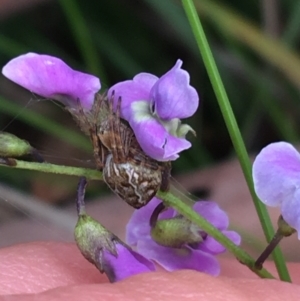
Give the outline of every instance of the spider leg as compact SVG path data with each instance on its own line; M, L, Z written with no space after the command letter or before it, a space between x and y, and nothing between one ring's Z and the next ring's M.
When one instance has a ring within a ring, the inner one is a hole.
M121 110L121 97L119 97L118 100L115 115L115 124L114 122L115 128L115 132L117 133L116 138L116 144L117 150L120 155L123 159L125 162L127 155L129 149L132 133L131 129L121 122L120 114Z
M104 154L105 150L101 143L100 142L97 134L98 122L98 117L100 113L101 108L102 98L100 94L96 94L95 96L95 100L92 108L90 112L91 115L89 120L83 110L82 106L80 104L80 112L84 117L89 127L89 133L90 137L93 147L93 153L97 168L100 170L102 170L104 166L105 162Z
M170 161L166 162L163 162L162 167L161 165L162 172L161 170L162 179L161 183L160 188L162 191L169 191L170 187L170 183L171 171L172 166Z
M149 168L153 170L158 170L160 167L158 162L146 155L140 147L131 147L130 150L130 161L137 165L141 165L147 168Z
M91 126L90 119L89 121L88 115L89 113L84 111L79 99L77 98L76 102L76 106L73 108L68 108L67 106L67 109L71 114L76 122L79 126L82 131L87 135L89 135L89 130Z
M122 144L121 134L120 127L121 127L120 122L119 112L115 113L114 115L113 108L113 101L109 101L109 113L110 111L109 118L109 126L112 133L111 136L111 150L113 157L114 162L118 164L120 163L124 163L126 161L126 157L123 145ZM118 105L119 107L119 102Z
M93 152L97 168L100 170L102 170L104 166L105 162L105 149L100 142L97 135L97 131L95 126L91 128L90 129L90 137L92 142L93 148Z
M100 116L107 112L104 111L107 111L107 97L108 96L97 93L95 95L95 100L92 108L93 120L94 118L93 122L99 126L99 124L102 120L103 116Z

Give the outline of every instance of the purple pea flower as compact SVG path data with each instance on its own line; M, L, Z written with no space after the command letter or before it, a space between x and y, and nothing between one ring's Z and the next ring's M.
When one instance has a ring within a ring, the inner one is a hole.
M191 143L185 139L186 134L191 131L195 134L192 128L186 124L182 124L180 119L190 117L196 112L199 102L199 98L196 90L189 84L190 78L188 72L180 68L182 65L182 60L177 60L175 66L165 74L159 78L149 73L141 73L137 75L131 80L124 81L116 84L110 88L108 94L115 93L116 99L120 96L122 99L122 108L121 106L122 117L128 121L136 136L136 137L144 152L151 157L159 161L165 161L174 160L179 157L178 153L191 147Z
M152 213L161 200L154 198L145 206L134 212L126 228L126 240L129 245L135 246L138 252L147 258L156 262L168 271L172 271L180 269L191 269L207 273L216 276L220 273L220 267L215 255L225 252L225 248L210 236L206 236L203 241L193 246L185 245L180 248L175 248L165 247L158 244L151 238L149 220ZM218 205L214 202L209 202L201 201L194 204L193 209L210 222L235 243L240 244L241 238L236 232L227 230L229 222L228 217L224 211L220 209ZM166 219L174 217L176 213L174 209L170 208L160 214L159 219Z
M78 98L85 109L90 109L94 101L94 94L99 91L101 87L100 81L97 77L71 69L68 65L61 60L55 57L47 55L42 55L34 53L26 53L28 54L18 56L10 61L3 67L2 72L4 76L28 90L44 97L57 100L70 107L75 106Z
M109 91L110 96L114 90L116 96L115 101L120 95L122 99L122 117L129 122L143 150L151 157L160 161L174 160L179 157L178 153L191 147L191 143L184 138L189 131L195 134L192 128L185 124L181 124L181 118L186 118L194 114L199 104L199 98L196 91L189 83L189 73L181 69L182 61L178 60L173 68L160 78L148 73L141 73L135 76L133 80L125 81L114 85ZM53 56L28 53L14 58L3 67L2 72L4 76L28 90L44 97L57 100L69 107L74 107L79 99L84 109L89 110L93 105L95 93L99 91L101 87L100 81L97 77L71 69L68 65L61 60Z
M273 207L280 207L282 216L285 221L298 232L298 239L300 239L300 154L291 144L284 142L276 142L268 145L258 154L253 164L253 176L255 189L258 196L264 204Z

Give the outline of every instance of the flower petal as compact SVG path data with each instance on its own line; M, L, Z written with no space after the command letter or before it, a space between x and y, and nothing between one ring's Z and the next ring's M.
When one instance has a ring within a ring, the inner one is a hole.
M213 238L209 236L207 236L207 238L201 243L199 245L198 249L211 254L214 255L216 255L222 253L226 251L226 248L218 242ZM237 232L233 231L223 231L221 232L225 235L237 245L239 245L241 241L241 237Z
M67 105L71 106L75 104L78 98L80 100L83 107L89 109L93 104L95 92L98 92L101 86L98 78L94 76L71 69L68 65L58 58L46 55L41 55L34 53L27 53L27 54L19 56L13 59L4 66L2 70L3 75L9 79L32 92L40 95L44 97L55 99L62 102Z
M154 197L147 205L139 209L134 211L126 227L126 242L132 246L136 245L138 240L144 238L142 237L150 236L150 218L154 210L158 204L162 202L159 198ZM171 218L173 216L174 210L170 208L165 211L159 215L159 219L167 218Z
M215 276L219 275L220 271L220 267L218 261L211 255L200 250L196 250L189 248L176 249L164 247L157 244L149 238L148 239L144 239L138 242L137 249L139 253L143 255L147 258L153 260L163 267L168 271L172 271L180 269L190 269L199 271L207 273L211 275Z
M112 279L110 279L112 282L119 281L131 276L142 273L146 272L155 271L155 267L153 263L144 257L140 254L132 250L127 248L123 245L118 243L116 246L117 252L117 257L112 254L107 250L103 252L103 254L105 265L109 270L104 272L111 274Z
M300 192L298 188L293 197L287 200L283 201L281 208L281 212L284 219L290 226L297 230L298 234L298 239L300 239Z
M223 230L227 228L229 224L229 219L226 213L220 208L216 202L208 201L199 201L194 204L193 209L208 221L214 225L214 226L220 230Z
M176 160L179 156L178 154L184 150L188 149L191 147L191 143L187 140L185 138L181 138L173 136L174 135L169 134L166 139L166 143L164 147L164 154L163 159L159 160L161 161L165 161Z
M270 206L277 206L286 201L292 199L296 189L300 188L300 155L297 151L291 144L284 142L278 142L267 145L258 155L253 164L253 176L256 193L263 203Z
M173 136L169 134L166 130L156 119L152 118L145 118L143 119L132 116L133 118L129 120L129 122L141 147L146 154L156 160L161 161L166 161L175 160L179 157L178 153L192 146L186 139L182 138L178 138Z
M117 83L111 87L108 91L108 95L111 96L114 91L115 98L114 96L115 104L119 97L123 98L122 99L121 106L121 116L128 121L130 117L131 111L131 103L138 100L144 100L149 102L149 111L150 109L150 90L154 84L158 79L157 77L151 74L147 73L140 73L133 78L133 80L129 80Z
M189 84L190 80L189 72L181 69L182 61L178 59L174 67L160 78L154 85L151 91L151 99L154 103L155 107L155 111L161 119L169 120L173 118L186 118L192 116L196 111L198 107L199 103L199 99L197 91Z

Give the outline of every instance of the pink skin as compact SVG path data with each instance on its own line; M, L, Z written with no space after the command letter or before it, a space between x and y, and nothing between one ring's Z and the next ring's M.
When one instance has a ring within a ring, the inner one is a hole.
M300 283L300 264L290 264L289 267L293 280L296 284L290 284L274 280L265 280L259 279L244 266L240 265L236 260L222 259L222 277L213 277L199 272L184 270L170 273L163 271L143 274L135 276L114 284L108 283L106 277L102 275L91 265L82 258L74 244L51 242L36 242L0 249L0 301L15 301L20 300L24 301L77 300L127 301L132 300L168 300L177 301L194 300L262 300L299 300L300 286L296 283ZM274 267L269 265L270 270L274 273Z

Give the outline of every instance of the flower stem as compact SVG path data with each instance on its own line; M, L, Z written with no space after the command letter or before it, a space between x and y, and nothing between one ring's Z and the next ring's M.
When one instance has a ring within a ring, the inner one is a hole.
M179 199L170 193L163 192L159 191L156 195L163 200L165 205L173 207L177 212L181 214L201 228L205 232L219 242L224 246L232 253L233 253L238 260L239 261L246 266L261 278L267 278L274 279L275 277L265 269L257 269L255 266L255 260L247 253L242 249L236 245L228 238L196 212L188 205L184 203Z
M80 177L77 189L77 193L76 206L78 216L81 216L86 214L85 207L85 193L87 182L86 178L84 177Z
M68 166L51 164L52 163L44 163L30 162L19 160L6 158L9 159L11 163L7 163L4 161L0 161L0 166L7 167L22 169L29 170L39 171L41 172L58 174L82 177L86 177L89 180L102 180L102 173L99 171L93 169L89 169L77 167Z
M265 261L269 256L282 239L284 237L281 233L277 232L276 232L273 238L262 253L258 258L255 263L255 267L258 269L261 269Z
M251 170L251 165L248 154L233 112L223 84L203 29L193 2L192 0L181 0L192 29L201 54L212 85L230 136L241 166L257 212L261 224L266 238L269 243L274 235L274 230L268 213L264 205L260 201L256 195L254 188ZM273 253L273 257L281 280L287 281L291 281L284 259L283 255L280 249L276 248Z

